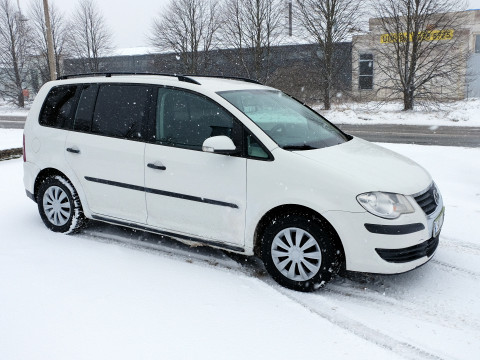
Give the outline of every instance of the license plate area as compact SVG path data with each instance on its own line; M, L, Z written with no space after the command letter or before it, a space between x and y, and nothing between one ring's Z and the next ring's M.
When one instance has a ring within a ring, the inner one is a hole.
M437 237L438 236L440 232L444 222L445 208L443 207L441 212L434 221L433 224L433 237Z

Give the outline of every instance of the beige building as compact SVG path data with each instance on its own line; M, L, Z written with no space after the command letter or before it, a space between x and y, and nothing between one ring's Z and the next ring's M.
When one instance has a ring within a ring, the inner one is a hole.
M465 12L449 13L433 25L428 25L420 31L418 36L422 37L422 46L429 51L419 61L419 69L415 76L416 95L427 100L431 98L449 100L480 96L480 10L470 10ZM382 19L372 17L369 21L369 30L366 34L354 36L352 40L352 91L354 98L360 101L377 100L395 100L403 98L402 87L400 81L401 76L396 65L395 58L396 49L403 46L413 38L407 38L407 33L395 33L386 31ZM432 78L432 69L442 72L442 76Z

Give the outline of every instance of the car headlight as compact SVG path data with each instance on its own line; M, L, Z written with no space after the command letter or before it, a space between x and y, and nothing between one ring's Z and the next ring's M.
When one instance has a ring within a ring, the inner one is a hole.
M413 213L415 210L405 196L399 194L380 192L367 192L369 193L364 193L357 196L357 200L361 206L370 213L377 216L388 219L396 219L402 214Z

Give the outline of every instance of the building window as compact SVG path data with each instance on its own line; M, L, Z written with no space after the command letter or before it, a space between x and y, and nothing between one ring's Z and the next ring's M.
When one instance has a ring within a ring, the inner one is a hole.
M476 39L475 44L475 53L480 53L480 35L476 35L475 38Z
M359 88L363 90L373 90L373 54L360 54L359 67Z

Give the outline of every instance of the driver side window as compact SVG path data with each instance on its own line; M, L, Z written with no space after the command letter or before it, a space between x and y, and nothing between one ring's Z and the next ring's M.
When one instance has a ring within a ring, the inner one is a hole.
M241 136L241 128L230 114L214 102L202 96L184 90L168 88L159 88L157 96L155 138L155 142L159 144L201 151L203 142L208 138L213 136L224 135L230 137L238 148L241 145L238 140Z

